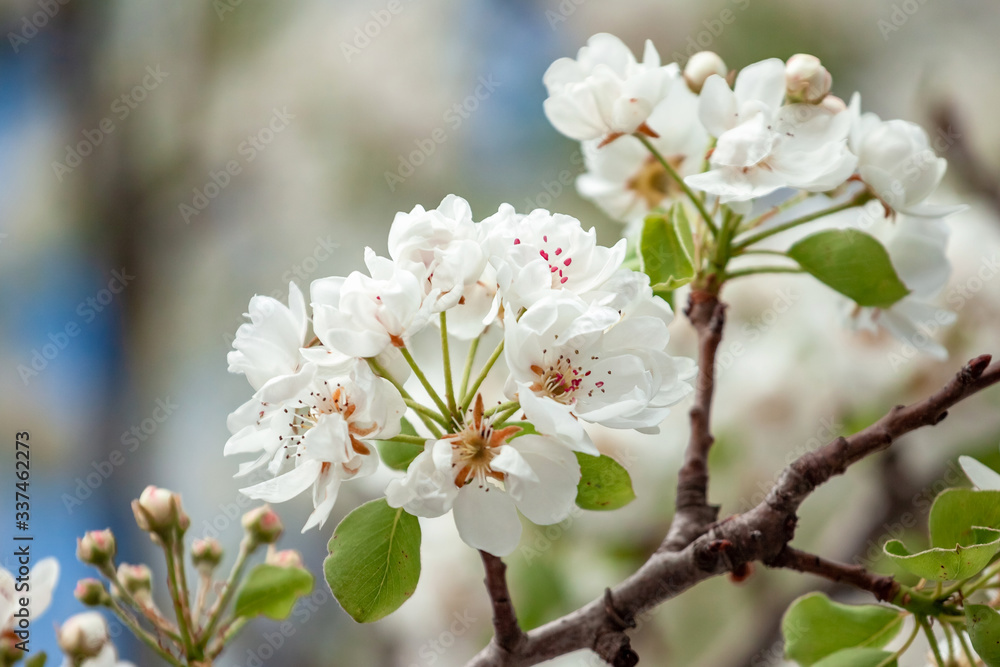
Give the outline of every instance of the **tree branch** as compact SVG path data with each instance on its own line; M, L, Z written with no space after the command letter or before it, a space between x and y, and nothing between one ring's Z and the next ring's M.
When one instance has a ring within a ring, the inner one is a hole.
M890 576L881 576L870 573L862 566L837 563L786 545L784 549L773 558L764 563L771 568L788 568L799 572L813 574L837 583L847 584L871 593L880 601L891 601L899 590L899 584Z
M481 550L480 551L486 574L485 583L490 597L493 610L493 622L495 633L492 645L500 652L508 655L515 652L526 639L526 635L519 625L509 592L506 580L506 564L498 557Z
M704 532L706 528L717 520L719 507L708 504L708 455L714 440L710 428L711 409L714 391L715 357L721 341L725 318L725 305L712 293L693 290L686 312L698 335L698 373L696 382L694 403L690 411L691 431L683 465L678 472L675 515L668 533L660 549L674 552L682 549Z
M500 652L494 642L468 663L476 667L533 665L576 650L591 649L612 665L625 665L631 651L622 621L631 623L645 613L708 578L741 568L750 561L778 561L794 534L797 508L814 490L858 460L890 446L899 437L918 428L939 423L953 405L987 387L1000 382L1000 362L990 365L991 358L986 354L970 361L946 386L928 398L908 406L897 406L879 421L848 438L840 438L799 458L786 468L764 501L749 511L717 523L680 551L657 550L638 570L600 599L530 632L514 651ZM824 567L836 567L823 561Z

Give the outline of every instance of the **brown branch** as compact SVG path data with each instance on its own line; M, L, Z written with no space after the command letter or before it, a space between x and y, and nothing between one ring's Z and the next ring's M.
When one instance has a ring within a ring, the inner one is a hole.
M661 546L661 550L676 551L682 549L704 532L706 528L717 520L719 507L708 504L708 455L714 440L710 429L711 409L714 391L715 357L721 341L725 318L725 304L721 303L715 294L693 290L686 312L698 335L698 373L696 382L694 403L690 411L691 430L684 462L678 472L675 515L668 533Z
M521 644L527 639L518 622L506 581L506 565L501 558L480 550L486 574L485 583L490 597L493 610L493 622L495 634L493 642L497 650L507 654L511 654L517 651Z
M764 563L771 568L788 568L799 572L813 574L837 583L843 583L870 592L880 601L891 601L899 591L899 584L890 576L880 576L871 573L861 566L837 563L786 545L784 549L773 558Z
M771 562L778 558L794 534L797 508L816 488L860 459L888 447L899 437L920 427L940 423L950 407L981 390L1000 381L1000 362L991 365L989 356L985 355L972 360L943 388L928 398L908 406L897 406L879 421L848 438L840 438L798 459L786 468L765 500L749 511L716 524L680 551L658 550L633 574L602 598L528 633L515 651L501 652L493 642L469 663L475 667L533 665L576 650L591 649L611 664L625 664L625 652L631 652L621 620L630 622L705 579L738 569L753 561ZM610 610L607 599L615 602Z

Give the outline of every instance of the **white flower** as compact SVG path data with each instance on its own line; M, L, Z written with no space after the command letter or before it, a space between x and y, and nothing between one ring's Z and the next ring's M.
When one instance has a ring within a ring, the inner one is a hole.
M665 352L669 337L667 326L673 315L664 300L653 296L646 275L624 271L616 274L608 291L591 293L592 303L570 294L552 295L530 307L519 320L506 324L505 355L510 372L506 390L509 397L517 397L527 417L539 431L550 434L574 449L592 454L598 453L580 421L599 423L609 427L655 432L671 407L692 390L685 381L694 374L691 360L672 357Z
M962 210L963 206L937 206L924 203L942 181L948 162L935 154L931 147L926 132L919 126L904 120L883 121L874 113L861 114L859 94L851 99L850 111L853 121L850 139L850 147L858 157L858 171L861 178L886 205L895 211L921 217L940 217Z
M486 264L486 258L480 243L478 226L473 222L471 209L465 200L454 195L447 195L437 209L427 211L419 204L409 213L397 213L389 231L388 246L390 255L396 263L419 278L426 294L436 293L437 300L433 310L441 311L452 307L462 299L466 288L477 283Z
M452 510L460 536L469 545L497 556L507 555L517 547L521 532L517 509L536 524L549 525L565 519L573 508L580 476L579 462L571 451L551 438L539 435L514 436L521 430L516 426L495 430L489 418L484 417L481 394L477 399L472 419L461 432L447 436L432 443L411 463L404 478L391 481L385 493L390 507L400 507L417 516L436 517Z
M346 277L333 277L316 280L310 285L315 334L326 347L350 356L370 358L378 355L391 345L402 348L408 337L427 325L430 314L430 307L436 300L436 293L429 294L426 305L421 279L388 259L377 256L370 248L366 248L365 259L371 277L355 271Z
M340 369L322 368L309 363L300 374L303 380L290 399L272 404L266 388L255 397L256 405L244 406L229 421L234 434L226 444L225 454L255 453L259 458L241 466L239 476L245 475L264 466L276 477L240 490L249 497L273 503L287 501L311 487L314 509L302 530L323 525L333 508L341 483L345 480L369 475L377 468L378 458L372 440L390 438L400 433L400 420L406 406L392 383L374 375L363 361L354 360Z
M135 667L134 663L119 660L114 646L109 641L96 657L84 660L79 667ZM63 667L71 667L72 663L66 661Z
M577 178L576 187L581 196L591 200L614 219L625 222L636 222L641 220L654 208L667 206L671 200L682 196L683 192L656 158L634 136L625 136L606 146L599 148L597 140L583 143L583 150L587 171ZM671 88L670 93L656 108L650 118L650 124L657 128L660 137L649 140L681 176L700 173L710 139L698 117L698 98L687 86L679 85Z
M14 615L21 607L19 598L26 597L30 600L28 607L30 618L33 621L46 611L51 603L53 592L58 580L60 570L58 562L55 558L49 557L38 561L31 569L28 576L29 587L28 591L17 591L15 577L0 566L0 633L14 629Z
M643 62L639 63L625 44L613 35L601 33L590 37L587 46L580 49L576 59L562 58L551 64L543 78L549 95L544 104L545 114L556 129L568 137L578 140L602 139L608 141L622 135L644 130L653 137L656 133L644 125L655 107L666 96L675 80L680 77L677 64L661 65L659 55L651 41L646 42Z
M598 245L594 229L584 231L579 221L572 217L537 209L526 215L518 215L510 205L502 204L497 214L482 222L487 229L487 244L490 254L490 261L496 269L500 295L507 309L515 314L520 308L525 307L554 292L584 293L599 286L623 263L627 243L623 238L612 249Z
M256 295L250 301L247 316L251 321L238 327L233 345L234 350L228 353L229 372L245 374L252 387L257 390L269 380L296 373L301 365L300 349L305 343L308 321L303 295L295 283L289 283L288 307L272 297Z
M59 645L63 652L70 656L85 658L93 658L99 655L109 642L107 625L102 614L96 611L87 611L73 616L68 619L58 628L57 639Z
M732 91L722 77L712 76L706 82L700 97L700 118L708 132L719 139L710 159L711 171L686 177L686 182L692 187L720 196L723 201L744 201L763 196L783 187L792 187L814 192L830 190L841 184L853 173L857 160L845 145L851 122L849 114L832 112L823 105L797 104L781 106L785 93L785 65L779 59L769 59L751 65L740 71Z
M952 268L945 253L950 230L944 220L939 218L902 218L893 225L893 232L884 244L898 275L911 293L886 309L854 308L852 322L855 328L872 331L883 328L896 338L921 350L936 359L947 359L947 350L933 339L933 335L944 326L952 325L956 318L955 313L941 308L932 302L949 280Z

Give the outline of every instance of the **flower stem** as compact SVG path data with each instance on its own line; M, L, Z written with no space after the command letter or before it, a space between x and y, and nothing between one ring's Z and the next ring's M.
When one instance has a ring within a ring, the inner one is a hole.
M432 419L443 427L448 428L449 424L441 415L429 408L419 403L411 398L404 398L404 403L411 409L418 413L419 416Z
M502 412L510 410L512 407L515 411L520 405L518 401L508 401L508 402L500 404L484 412L485 416L492 416Z
M501 426L513 415L521 408L520 404L515 402L515 404L498 415L494 420L494 426Z
M458 418L456 402L452 375L447 326L447 322L446 311L440 312L440 326L442 346L443 366L447 404L453 418Z
M972 651L965 638L964 632L965 624L961 623L954 628L957 639L967 659L970 666L977 664L977 660L974 657Z
M937 663L938 667L945 667L945 663L942 657L938 643L936 638L925 616L917 616L917 621L927 637L933 655Z
M770 209L747 223L741 231L748 231L759 226L769 219L781 212L790 208L806 200L809 194L803 191L770 208Z
M751 235L733 246L734 251L739 251L773 235L826 216L864 204L871 199L871 195L867 190L856 195L852 198L840 204L809 214L802 216Z
M394 376L377 361L373 358L367 358L366 360L374 372L379 376L389 381L395 387L409 407L413 408L417 415L432 434L436 437L440 437L442 431L435 425L435 420L440 421L447 429L447 420L436 413L413 400L411 396ZM434 416L432 417L428 416L425 412ZM419 409L413 406L419 406Z
M211 640L212 636L220 621L225 610L235 593L236 585L242 574L249 556L256 546L246 537L241 542L236 561L225 583L223 592L211 609L209 620L200 638L200 646L203 650Z
M757 274L772 273L803 273L802 268L792 267L770 266L759 266L745 269L727 272L725 275L725 280Z
M184 667L183 663L172 654L160 646L160 643L151 634L141 627L138 623L131 615L126 608L122 606L118 601L112 601L112 608L118 618L127 626L134 636L138 638L162 658L175 667Z
M913 629L910 635L902 646L898 650L878 664L877 667L886 667L899 659L910 647L921 629L921 625L915 621Z
M178 567L175 556L176 552L176 545L180 540L179 535L174 534L168 543L163 545L167 565L168 585L170 596L173 603L176 619L186 656L190 659L199 659L201 652L192 640L192 632L189 616L185 609L185 601L188 594L186 585L182 587L179 582Z
M640 141L660 163L671 177L681 188L699 212L714 236L718 233L718 229L700 197L685 183L683 179L677 172L652 144L646 137L637 133L632 136L637 137Z
M387 438L381 441L384 442L396 442L419 445L423 446L427 442L428 438L421 436L413 436L404 434L400 434L391 438Z
M501 340L487 361L469 390L463 397L461 407L461 413L464 414L467 410L479 388L496 362L499 358L503 351L505 341Z
M476 354L481 340L481 335L475 338L471 343L469 348L461 382L459 396L463 398L466 395L471 374L472 367L474 363Z
M443 417L451 414L447 406L437 393L425 375L416 362L407 348L401 346L400 350L403 356L426 391L440 411Z

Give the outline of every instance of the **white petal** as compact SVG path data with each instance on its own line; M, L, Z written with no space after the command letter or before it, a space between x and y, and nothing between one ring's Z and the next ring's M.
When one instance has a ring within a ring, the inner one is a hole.
M58 561L53 557L48 557L38 562L31 570L31 580L30 607L31 617L34 621L48 608L51 602L54 590L59 578L60 569Z
M499 557L506 556L515 550L519 542L522 529L514 503L509 496L497 487L490 484L480 488L476 483L465 485L458 493L453 510L455 522L461 537L469 546L485 551Z
M508 447L517 449L533 471L536 480L520 476L508 477L505 481L508 491L523 515L536 524L547 525L561 521L569 515L575 504L578 484L581 476L579 463L574 453L559 443L540 436L526 435L515 439Z
M785 65L780 59L772 58L746 66L737 76L734 88L735 96L741 106L749 101L757 101L761 102L773 110L778 109L785 95Z
M958 461L963 470L975 487L981 490L1000 490L1000 474L979 461L968 456L960 456Z
M738 119L738 109L736 97L724 79L717 75L712 75L706 80L700 96L699 105L699 117L702 123L711 135L717 137L736 126Z
M290 500L310 487L317 479L320 473L322 462L315 460L307 460L297 466L289 472L280 476L240 490L244 495L250 498L272 503L278 503Z

